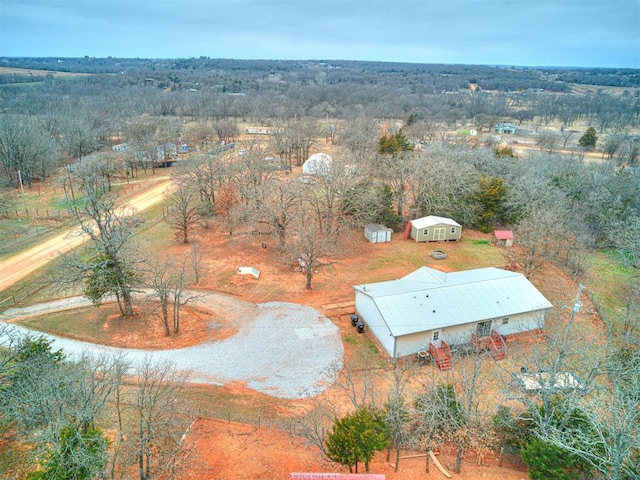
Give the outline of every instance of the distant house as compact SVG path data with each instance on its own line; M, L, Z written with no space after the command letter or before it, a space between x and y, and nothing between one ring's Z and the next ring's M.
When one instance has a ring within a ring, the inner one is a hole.
M357 313L385 351L393 358L429 351L436 359L450 356L449 345L473 344L482 346L504 356L504 340L511 336L516 338L526 333L539 332L544 326L547 310L553 306L522 274L492 267L456 272L445 273L428 267L421 268L397 280L355 286L355 308Z
M247 128L245 129L245 133L249 134L258 135L274 135L280 132L281 131L277 129L265 128L257 128L251 127L253 128Z
M390 242L393 230L383 225L375 224L370 224L365 226L364 233L365 238L372 243L377 243Z
M211 151L206 154L209 155L217 155L224 152L235 148L235 144L234 142L230 142L228 143L223 143L215 148Z
M499 123L494 126L494 132L496 133L503 134L501 133L510 134L514 134L516 129L516 128L515 124L511 123L506 123L502 122L504 123Z
M434 216L433 215L412 220L409 222L405 231L405 238L411 238L418 242L441 241L456 241L461 238L462 228L460 224L449 218Z
M160 145L155 148L156 157L156 161L161 163L165 162L169 160L175 160L177 156L178 152L177 147L174 143L169 142L164 144Z
M123 144L119 144L112 146L112 150L119 153L120 152L126 151L129 148L127 144L125 143L121 143Z
M490 243L497 246L507 247L511 247L513 245L514 237L513 232L509 230L494 230L490 236Z

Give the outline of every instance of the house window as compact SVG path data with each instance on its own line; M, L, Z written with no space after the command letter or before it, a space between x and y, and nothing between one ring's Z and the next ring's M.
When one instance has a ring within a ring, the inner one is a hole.
M502 319L502 325L505 325L509 323L509 319L510 318L506 317Z
M424 229L423 231L423 235L428 236L429 231L428 229Z
M438 331L434 331L436 332L433 332L432 340L435 341L439 340L439 338L440 332Z
M456 227L451 227L451 232L449 233L454 234L456 233Z

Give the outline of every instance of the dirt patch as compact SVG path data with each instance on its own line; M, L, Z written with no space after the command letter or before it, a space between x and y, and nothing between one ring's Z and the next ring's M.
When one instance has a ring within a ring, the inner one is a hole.
M310 447L299 437L277 429L268 425L254 426L221 420L209 419L200 419L194 426L187 438L187 448L191 449L194 462L188 478L214 478L222 480L265 480L288 479L291 472L319 472L328 473L335 472L348 473L348 469L322 459L317 449ZM478 458L470 453L464 457L461 474L453 474L453 478L464 480L524 480L528 477L525 471L498 467L499 454L485 456L482 460L483 465L478 465ZM421 457L401 460L398 473L386 459L386 452L380 452L374 459L371 465L371 472L385 474L387 479L402 480L434 479L441 480L445 478L431 462L429 474L425 472L425 458ZM445 468L450 468L455 459L452 452L444 451L437 456ZM364 466L360 463L360 473L364 473Z
M40 331L45 331L58 337L83 341L108 346L150 350L164 350L188 347L210 340L223 340L234 335L238 329L227 323L225 318L212 312L186 306L181 307L179 333L174 333L172 319L169 319L170 335L166 335L164 325L160 315L158 305L154 302L148 300L144 302L138 302L132 317L123 317L114 303L107 303L97 308L92 306L53 313L50 317L37 315L19 320L22 326Z
M224 232L209 229L197 232L204 256L203 278L197 287L251 302L283 301L312 306L333 320L341 332L344 343L346 358L353 356L356 335L348 321L349 302L353 302L353 285L399 278L424 265L446 271L493 266L505 267L504 250L485 245L486 235L466 230L460 243L420 244L402 239L400 234L394 234L391 243L371 244L365 241L361 232L345 233L343 241L347 246L344 253L339 252L325 264L313 278L313 291L306 291L304 275L296 271L290 259L282 256L271 238L258 235L228 235ZM345 470L320 458L316 449L307 445L303 439L256 420L250 412L251 424L240 424L208 418L197 421L187 438L191 449L189 478L246 479L286 479L292 471L336 472ZM122 346L152 348L156 341L169 348L160 321L149 316L147 321L121 326L117 317L103 319L101 325ZM572 303L577 287L574 281L552 265L547 263L531 280L553 304L559 305ZM490 479L517 480L526 478L526 472L497 467L498 454L488 455L481 461L487 466L480 466L471 452L463 458L462 473L453 477L470 480ZM432 466L429 474L424 472L424 459L408 459L402 462L399 473L394 473L383 452L375 458L371 470L377 473L384 473L388 479L402 479L445 478ZM203 327L203 314L196 308L186 310L183 325L184 336L174 340L191 346L212 334ZM240 396L248 405L256 402L259 397L241 382L229 382L222 388L230 396ZM309 407L303 400L284 401L278 416L285 418L297 409L303 411ZM600 326L585 298L585 305L579 317L593 329ZM239 266L253 266L261 272L260 280L236 274ZM176 244L168 247L165 253L179 258L189 253L190 246ZM434 260L428 255L435 247L447 253L447 260ZM439 458L446 467L453 464L453 455L445 449ZM229 329L237 328L225 313L220 320ZM322 395L336 395L330 388Z
M170 336L166 335L163 322L153 306L147 305L138 309L134 318L123 318L119 313L109 314L102 323L103 335L95 339L95 343L99 343L111 346L126 346L130 348L150 350L176 349L196 345L208 340L223 340L230 337L236 333L237 329L223 324L223 319L215 318L216 326L211 325L212 317L211 312L204 312L185 306L181 308L179 333L174 333L171 318L170 321Z

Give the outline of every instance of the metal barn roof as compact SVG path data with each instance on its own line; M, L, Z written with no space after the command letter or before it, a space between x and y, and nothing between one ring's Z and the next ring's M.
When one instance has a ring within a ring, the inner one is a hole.
M493 234L497 240L506 240L510 239L513 240L514 238L513 232L510 230L495 230L494 229Z
M492 267L458 272L445 273L426 267L421 268L398 280L355 286L354 289L372 298L392 335L396 337L424 331L504 317L523 313L548 309L553 305L521 274Z
M442 224L461 227L461 225L455 221L449 218L432 215L420 218L411 220L411 225L418 229L426 228L437 225Z

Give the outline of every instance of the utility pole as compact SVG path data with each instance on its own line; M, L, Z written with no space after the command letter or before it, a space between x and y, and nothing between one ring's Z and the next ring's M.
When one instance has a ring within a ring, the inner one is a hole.
M27 208L24 190L23 185L22 177L21 174L21 170L18 170L19 182L21 191L21 195L22 197L25 210L25 213L27 213Z
M73 182L71 178L70 171L70 164L67 164L66 167L67 174L69 182L70 190L72 198L73 206L76 217L78 213L77 210L73 186Z
M580 297L581 293L584 288L583 284L579 284L578 290L570 316L570 325L573 321L574 317L576 313L578 313L582 305L580 301Z

